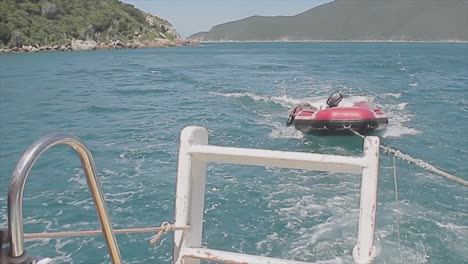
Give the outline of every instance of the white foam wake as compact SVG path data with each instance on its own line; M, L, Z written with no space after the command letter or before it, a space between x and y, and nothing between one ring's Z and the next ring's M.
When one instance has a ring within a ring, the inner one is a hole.
M304 137L302 133L294 128L292 127L287 127L283 124L276 123L275 122L274 127L269 135L270 139L285 138L293 138L297 139L302 138Z
M402 95L402 93L385 93L381 95L384 97L389 97L400 98Z
M400 137L403 135L416 135L421 133L419 130L406 126L407 123L411 122L414 116L413 114L409 113L406 109L409 103L404 102L397 104L381 104L382 109L386 112L389 118L389 124L387 129L383 135L384 138L391 137Z
M230 93L226 93L210 92L209 94L233 98L238 98L247 97L254 100L255 101L267 102L271 102L276 103L284 107L291 107L304 101L302 100L290 98L286 96L264 96L258 95L254 93L248 92Z

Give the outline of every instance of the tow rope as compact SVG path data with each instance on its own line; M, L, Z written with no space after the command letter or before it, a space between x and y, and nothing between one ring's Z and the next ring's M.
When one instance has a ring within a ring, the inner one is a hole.
M400 151L384 145L380 144L380 148L382 148L385 152L390 153L399 158L408 162L416 165L421 168L451 180L468 188L468 181L449 173L442 170L434 166L423 160L414 158L408 155L403 153ZM361 137L363 140L365 137L350 127L347 126L343 127L351 131L355 135Z

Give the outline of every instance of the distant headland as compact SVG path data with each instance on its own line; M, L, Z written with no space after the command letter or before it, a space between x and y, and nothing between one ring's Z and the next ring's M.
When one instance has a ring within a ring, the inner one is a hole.
M27 1L9 0L0 1L0 53L25 52L85 50L106 49L142 48L152 48L197 45L198 41L181 38L170 22L139 10L131 5L115 0L102 0L98 1L92 0L31 0Z
M220 42L241 41L351 41L402 42L406 41L437 42L468 42L468 0L336 0L293 16L278 16L274 17L254 16L239 20L217 25L207 32L200 32L189 37L189 39L200 41L216 41Z

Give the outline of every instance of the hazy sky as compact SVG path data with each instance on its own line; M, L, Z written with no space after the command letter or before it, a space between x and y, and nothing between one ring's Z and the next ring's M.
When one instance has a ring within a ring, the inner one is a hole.
M329 0L123 0L123 2L129 3L142 10L167 20L172 23L178 32L184 37L191 35L200 31L207 31L217 24L240 19L254 15L263 15L267 16L284 15L293 15L307 10L313 7L331 1Z

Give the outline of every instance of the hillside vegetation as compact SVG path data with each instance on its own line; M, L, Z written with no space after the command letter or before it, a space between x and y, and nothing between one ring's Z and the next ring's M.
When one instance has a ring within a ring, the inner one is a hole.
M200 32L188 38L205 41L256 41L315 40L392 40L415 41L468 41L468 0L335 0L335 1L316 7L295 16L288 16L270 17L256 16L215 26L208 32Z
M162 39L173 40L180 37L169 22L141 11L128 4L115 0L0 0L0 46L19 47L26 45L42 46L47 45L63 45L69 43L72 39L85 40L90 40L98 42L108 42L118 40L123 42L140 41Z

